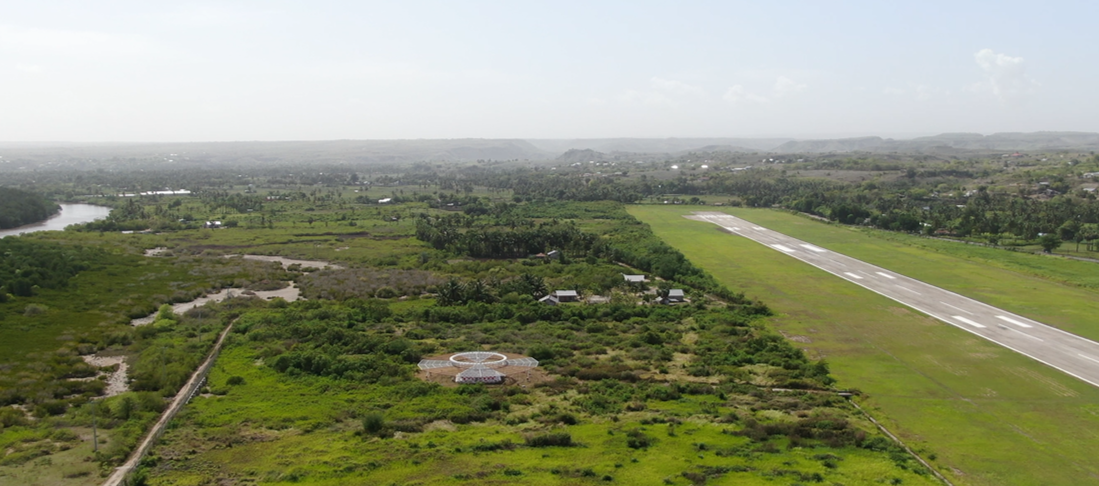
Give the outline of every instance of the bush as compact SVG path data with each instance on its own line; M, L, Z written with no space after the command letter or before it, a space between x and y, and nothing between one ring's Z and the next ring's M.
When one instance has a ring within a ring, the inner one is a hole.
M570 434L566 432L551 432L542 434L526 436L525 441L526 445L530 447L570 447L575 445Z
M635 429L627 433L627 447L634 449L644 449L652 445L654 441L652 438L645 434L639 429Z
M27 317L31 317L43 314L48 310L48 307L43 305L37 304L29 304L25 307L23 315Z
M365 415L362 420L363 430L366 433L372 435L376 435L384 430L385 424L384 416L378 412L372 412Z
M237 386L245 384L245 378L238 376L232 376L228 378L226 383L230 386Z

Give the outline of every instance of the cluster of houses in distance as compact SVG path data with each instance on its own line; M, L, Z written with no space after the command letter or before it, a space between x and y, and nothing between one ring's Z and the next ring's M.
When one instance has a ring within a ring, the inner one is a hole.
M579 302L580 298L579 293L575 290L556 290L538 300L541 302L551 305L555 305L565 302ZM670 289L665 297L660 300L662 304L668 305L685 302L685 294L683 289ZM643 285L648 281L645 275L639 275L623 274L625 281L630 284Z

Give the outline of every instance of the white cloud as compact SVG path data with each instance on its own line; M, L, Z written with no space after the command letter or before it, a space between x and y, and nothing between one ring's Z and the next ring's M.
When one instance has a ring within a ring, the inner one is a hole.
M25 55L50 55L91 57L130 56L154 53L159 50L147 39L137 36L84 31L26 28L8 25L0 25L0 51L10 51Z
M933 86L913 83L909 83L906 88L892 87L887 87L882 90L882 93L889 96L900 96L908 98L909 96L918 101L927 101L944 95L949 96L949 92Z
M650 79L650 89L644 90L628 90L617 98L622 102L674 108L680 107L683 102L706 97L706 91L700 87L688 84L681 81L656 77Z
M1021 57L1014 57L1001 53L997 53L990 49L983 49L974 54L975 61L984 73L986 78L984 81L974 84L970 89L990 93L1001 101L1006 102L1035 92L1040 83L1027 76L1025 69L1025 60Z
M792 96L802 92L808 88L807 84L797 82L785 76L779 75L776 80L770 91L770 95L766 96L747 90L744 86L739 84L729 87L723 96L723 99L733 104L737 104L742 102L753 103L766 103L772 100L776 100Z
M925 85L917 85L915 89L916 95L916 99L920 101L925 101L930 99L937 95L939 91L935 88L930 87Z
M796 94L805 91L809 87L805 84L796 82L793 80L784 76L779 76L777 79L773 88L774 97L780 98Z
M741 102L758 103L765 103L769 100L767 98L747 91L742 85L732 85L723 96L723 99L731 103L736 104Z
M15 66L16 70L27 73L40 73L42 70L42 66L36 65L19 64Z
M702 88L685 83L677 80L673 80L655 77L650 80L650 84L654 89L680 96L705 96L705 92Z
M657 106L674 108L680 106L678 102L662 93L653 91L628 90L617 98L621 101L629 103L641 104L649 106Z

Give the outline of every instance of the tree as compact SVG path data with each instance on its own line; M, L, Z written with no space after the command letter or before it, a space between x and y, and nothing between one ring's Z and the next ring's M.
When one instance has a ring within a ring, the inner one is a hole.
M1056 234L1048 233L1043 235L1039 238L1039 242L1043 249L1045 253L1050 253L1061 245L1062 241Z

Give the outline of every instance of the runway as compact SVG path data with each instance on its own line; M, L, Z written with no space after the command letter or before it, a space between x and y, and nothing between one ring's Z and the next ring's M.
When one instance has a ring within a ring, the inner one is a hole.
M781 253L797 259L954 326L1036 360L1095 386L1099 386L1099 343L905 276L770 230L736 217L717 212L697 212L688 218L717 224L731 233L748 238Z

